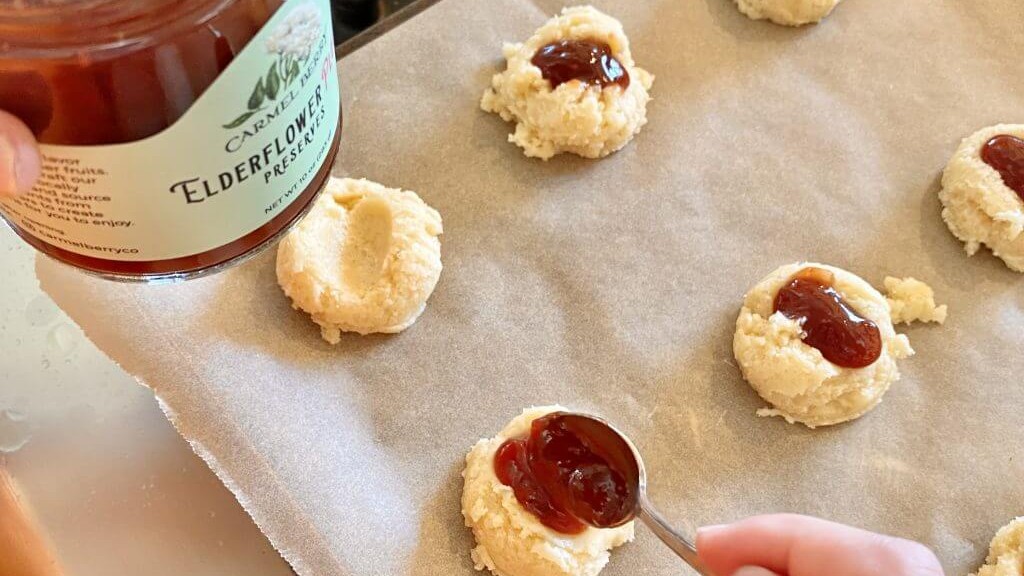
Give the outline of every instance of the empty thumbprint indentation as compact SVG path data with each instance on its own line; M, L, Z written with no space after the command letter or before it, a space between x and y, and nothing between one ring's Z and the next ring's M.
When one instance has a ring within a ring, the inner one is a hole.
M392 241L393 217L389 204L384 200L374 197L363 197L351 210L342 258L343 278L350 288L357 291L365 291L377 282L385 268Z

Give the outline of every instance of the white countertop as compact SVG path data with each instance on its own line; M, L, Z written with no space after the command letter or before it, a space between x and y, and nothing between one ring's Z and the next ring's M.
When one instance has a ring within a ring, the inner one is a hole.
M212 575L281 576L293 574L223 485L167 422L150 391L140 385L96 349L75 324L40 291L34 273L35 252L5 227L0 225L0 269L3 298L0 302L0 474L9 474L17 495L50 545L63 574L70 576L147 576ZM0 533L0 556L11 545Z

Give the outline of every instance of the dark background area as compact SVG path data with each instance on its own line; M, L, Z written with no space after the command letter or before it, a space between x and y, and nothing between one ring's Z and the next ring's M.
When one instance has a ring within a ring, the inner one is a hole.
M335 43L340 44L384 18L404 7L415 2L417 0L332 0L334 25Z

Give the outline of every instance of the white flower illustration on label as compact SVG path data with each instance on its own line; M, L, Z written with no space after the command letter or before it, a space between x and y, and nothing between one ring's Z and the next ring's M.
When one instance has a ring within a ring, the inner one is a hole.
M307 3L297 8L280 23L266 41L266 48L269 53L273 53L292 56L299 59L305 59L320 36L321 32L321 22L319 10L313 5Z
M262 111L268 101L275 101L279 95L297 79L300 73L300 63L307 59L311 51L324 32L320 10L312 3L305 3L295 9L283 19L266 39L265 46L268 53L277 55L266 73L258 79L247 101L247 110L222 127L226 129L233 129L239 127L254 115Z

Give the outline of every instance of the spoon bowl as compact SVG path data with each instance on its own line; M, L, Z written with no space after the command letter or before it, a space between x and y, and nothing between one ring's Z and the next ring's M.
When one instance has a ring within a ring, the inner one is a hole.
M652 506L647 496L647 477L642 457L636 447L625 434L600 417L579 413L565 413L561 416L564 423L580 437L586 438L595 445L591 449L606 459L610 465L622 475L631 497L632 509L626 509L611 527L620 526L638 517L665 544L702 576L715 576L700 562L693 542L671 527L665 519Z

